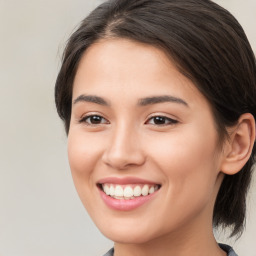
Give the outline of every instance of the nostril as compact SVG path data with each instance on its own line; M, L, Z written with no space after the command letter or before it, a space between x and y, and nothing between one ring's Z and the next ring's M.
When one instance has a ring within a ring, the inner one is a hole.
M115 169L120 170L124 170L133 166L139 166L144 164L146 159L144 155L140 152L135 152L137 151L131 152L126 152L128 153L122 152L115 152L111 151L113 152L107 152L104 154L102 159L105 164Z
M115 169L119 170L123 170L129 167L137 165L142 165L145 161L145 156L139 142L139 139L135 141L135 137L131 134L136 132L122 126L123 127L116 128L115 133L109 142L102 156L102 159L105 164Z

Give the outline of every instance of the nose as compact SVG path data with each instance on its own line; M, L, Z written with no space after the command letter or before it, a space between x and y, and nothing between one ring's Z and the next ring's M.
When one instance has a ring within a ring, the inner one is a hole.
M146 157L145 156L144 151L140 143L141 139L139 138L139 134L135 131L131 129L120 127L113 132L106 148L103 154L102 159L105 164L115 169L119 170L123 170L127 169L131 167L143 165L145 161Z

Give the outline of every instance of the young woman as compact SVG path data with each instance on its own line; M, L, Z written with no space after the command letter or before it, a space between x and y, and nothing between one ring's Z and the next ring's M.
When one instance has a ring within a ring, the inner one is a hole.
M74 182L82 202L98 228L105 236L114 241L114 247L105 255L124 256L163 256L204 255L213 256L236 255L230 246L216 243L213 233L213 227L230 227L232 236L241 234L244 226L246 205L246 194L250 183L255 154L256 74L255 57L242 28L229 12L209 0L110 0L95 9L72 35L65 50L62 65L56 83L55 94L58 113L64 122L68 138L68 155Z

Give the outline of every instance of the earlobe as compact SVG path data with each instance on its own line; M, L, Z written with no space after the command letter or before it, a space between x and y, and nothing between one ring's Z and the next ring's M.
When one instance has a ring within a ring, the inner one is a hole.
M240 116L238 122L235 126L231 128L230 137L226 143L224 147L224 158L221 167L221 171L226 174L231 175L235 174L241 170L248 160L252 152L252 150L255 140L255 119L249 112Z

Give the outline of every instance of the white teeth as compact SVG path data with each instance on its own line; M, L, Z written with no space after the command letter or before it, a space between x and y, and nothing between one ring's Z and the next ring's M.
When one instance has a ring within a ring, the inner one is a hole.
M142 189L142 195L144 196L148 195L149 190L149 186L148 185L144 185Z
M134 195L132 187L128 186L126 188L125 186L124 193L124 197L128 198L133 196Z
M123 188L119 185L117 186L116 186L114 194L116 197L123 197L124 195L124 193Z
M141 196L141 187L140 186L136 186L134 189L133 193L135 197Z
M109 191L110 195L110 196L114 196L115 194L115 190L113 185L111 185L110 188L110 193Z
M110 189L108 185L105 185L103 188L103 189L106 194L106 195L110 195Z
M153 186L151 186L149 190L149 194L155 193L154 192L155 190Z
M159 186L157 185L149 185L145 184L144 186L140 185L135 185L137 186L131 185L123 185L107 184L103 184L102 188L106 195L108 195L116 199L132 199L136 197L142 196L146 196L153 193L159 189Z
M118 199L123 199L123 197L113 196L113 198Z

